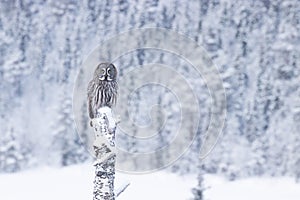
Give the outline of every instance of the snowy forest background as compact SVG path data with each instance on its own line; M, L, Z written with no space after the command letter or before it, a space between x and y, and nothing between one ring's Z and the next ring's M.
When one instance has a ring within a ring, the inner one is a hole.
M227 117L222 136L216 147L200 166L201 173L221 174L231 180L242 177L257 176L288 176L300 181L300 41L300 4L298 0L242 0L232 1L228 0L158 1L143 0L102 1L88 0L79 1L69 0L58 1L50 0L2 0L0 4L0 115L0 173L9 173L40 166L65 166L92 161L91 157L80 141L73 122L72 101L74 82L83 61L99 42L121 31L125 31L131 28L152 27L171 28L188 36L204 47L219 70L225 86L227 99ZM196 141L185 156L168 169L181 174L200 172L197 162L200 142ZM127 68L160 59L159 55L149 51L138 50L115 65L122 71ZM204 106L209 103L209 96L204 84L199 80L199 91L204 91L199 97ZM205 129L209 110L202 106L201 114L203 121L199 128L199 133ZM135 144L130 141L124 141L130 150ZM173 62L172 56L166 56L164 63ZM140 98L133 107L141 107L142 103ZM177 117L167 118L176 124ZM144 91L143 96L151 95L150 91ZM139 109L132 109L133 114L138 114ZM158 96L156 101L164 101L162 97ZM162 138L169 132L160 132ZM156 161L147 165L159 162L159 155ZM178 66L184 73L185 68ZM171 102L165 102L166 106Z

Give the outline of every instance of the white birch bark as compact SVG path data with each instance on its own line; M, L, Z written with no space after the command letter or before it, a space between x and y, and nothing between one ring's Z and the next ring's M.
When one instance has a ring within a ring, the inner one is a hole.
M115 200L114 188L115 168L116 155L115 150L115 135L116 123L112 115L111 109L107 107L103 107L98 110L97 118L92 119L92 125L95 131L95 138L94 145L93 143L96 159L94 164L95 168L95 175L93 196L93 200Z

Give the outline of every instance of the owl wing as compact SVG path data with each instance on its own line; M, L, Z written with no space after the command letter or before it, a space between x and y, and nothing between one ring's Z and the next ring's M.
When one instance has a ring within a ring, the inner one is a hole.
M93 102L93 98L95 94L94 93L94 89L95 85L93 81L94 80L90 81L88 86L87 93L88 109L89 116L92 120L94 117L94 113Z

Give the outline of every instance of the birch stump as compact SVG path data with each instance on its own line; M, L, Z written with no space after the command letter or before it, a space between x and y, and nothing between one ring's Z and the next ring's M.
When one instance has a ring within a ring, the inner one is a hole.
M115 138L116 122L112 115L112 110L108 107L102 107L97 110L97 117L92 120L91 124L94 128L95 136L95 140L93 144L96 160L94 163L95 169L95 175L93 196L93 200L115 200L114 188L115 168L116 157L115 142Z

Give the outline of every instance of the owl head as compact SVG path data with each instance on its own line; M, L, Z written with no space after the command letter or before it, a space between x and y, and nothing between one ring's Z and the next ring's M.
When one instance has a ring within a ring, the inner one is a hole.
M108 82L112 81L116 81L117 74L117 70L115 66L111 63L100 63L97 67L94 74L94 79L97 79L101 81L108 81Z

